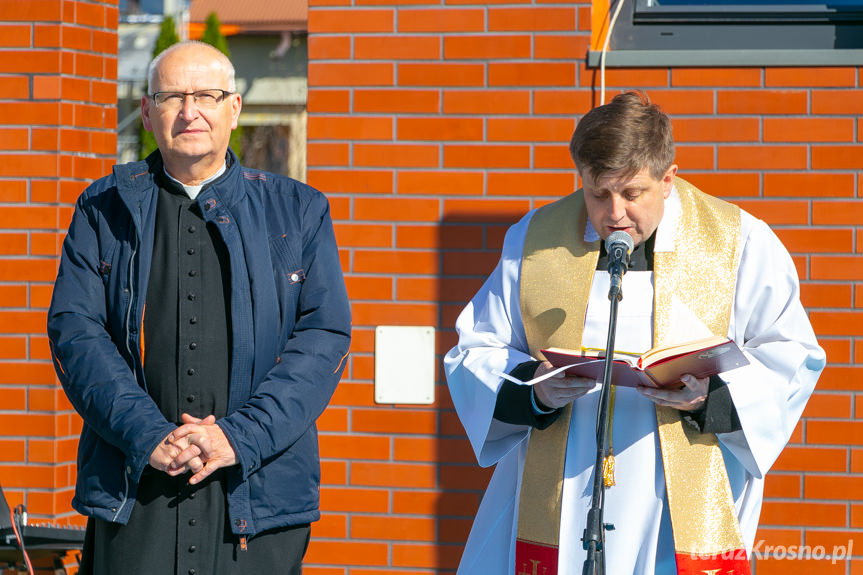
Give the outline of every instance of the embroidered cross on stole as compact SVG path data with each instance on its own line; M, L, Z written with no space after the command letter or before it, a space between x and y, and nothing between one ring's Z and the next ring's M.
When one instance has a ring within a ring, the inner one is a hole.
M714 434L699 433L684 423L678 410L656 406L657 420L679 575L749 575L749 566L720 447ZM682 212L676 232L674 251L654 253L654 345L665 345L672 335L671 313L675 297L690 310L715 334L726 336L729 326L739 257L740 213L737 207L702 193L679 177L674 184L680 197ZM540 350L549 347L580 348L591 283L599 254L599 242L584 242L583 237L587 219L583 196L580 191L538 210L531 220L526 236L521 270L520 295L525 331L532 357L542 358ZM557 421L546 430L531 430L519 499L515 574L557 575L564 462L572 408L567 406ZM621 481L614 489L627 489Z

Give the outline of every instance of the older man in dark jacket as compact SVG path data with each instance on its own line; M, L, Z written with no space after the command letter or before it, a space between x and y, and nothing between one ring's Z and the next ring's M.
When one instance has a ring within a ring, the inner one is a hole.
M312 522L318 519L320 469L315 422L328 403L343 370L350 339L350 313L327 201L318 191L285 177L241 167L227 145L241 108L241 96L235 92L233 66L220 52L203 43L182 43L165 50L150 66L150 93L141 100L144 126L153 132L160 149L144 161L115 167L112 174L93 183L79 198L66 241L49 315L48 330L57 373L69 398L84 421L79 448L77 486L73 506L89 518L81 572L101 574L170 574L299 573Z

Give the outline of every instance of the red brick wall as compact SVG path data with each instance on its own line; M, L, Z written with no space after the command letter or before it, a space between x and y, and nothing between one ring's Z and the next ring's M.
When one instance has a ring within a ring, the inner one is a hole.
M61 245L75 199L88 182L110 170L116 151L117 2L60 0L4 0L0 2L0 481L11 504L26 503L32 518L79 524L82 520L69 508L75 476L75 452L80 424L54 376L44 327Z
M376 406L373 401L374 326L381 324L436 325L440 355L455 343L453 319L495 264L506 226L529 209L572 191L577 184L566 146L578 116L597 103L599 77L583 63L591 38L591 4L566 0L447 0L310 0L308 181L330 195L354 313L355 341L349 370L321 424L324 464L323 521L315 527L308 557L310 575L449 572L454 569L489 471L477 469L440 374L435 407ZM847 545L850 539L858 556L863 555L863 401L863 326L863 205L860 201L863 159L863 81L859 68L727 68L717 69L665 68L607 71L611 95L624 88L643 88L673 116L682 175L707 191L737 202L773 226L795 258L803 285L803 299L830 362L791 442L768 479L759 539L764 539L757 574L863 573L863 561L779 560L765 548L778 545Z

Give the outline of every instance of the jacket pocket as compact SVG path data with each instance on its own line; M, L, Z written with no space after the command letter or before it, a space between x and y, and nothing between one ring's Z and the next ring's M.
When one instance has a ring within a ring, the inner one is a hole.
M86 507L100 509L105 513L114 514L128 494L126 492L127 487L124 475L124 457L121 451L104 441L90 428L85 426L80 439L78 454L78 474L76 496Z
M280 300L284 303L288 302L289 308L296 303L300 291L306 277L306 271L302 265L302 247L297 243L296 238L287 235L270 240L270 248L274 277L277 291L280 295Z
M270 240L270 249L274 267L278 271L285 273L290 273L301 267L301 247L294 238L286 234Z
M114 237L108 237L106 241L99 246L99 254L98 271L103 282L107 287L113 273L121 273L121 270L118 270L114 260L119 242Z
M313 426L303 434L290 448L269 460L255 473L249 477L252 513L257 521L278 518L288 518L295 515L317 511L319 506L320 465L318 456L317 435L316 430Z

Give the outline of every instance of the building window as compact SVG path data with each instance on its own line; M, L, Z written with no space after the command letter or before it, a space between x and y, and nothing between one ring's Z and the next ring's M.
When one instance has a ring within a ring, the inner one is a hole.
M858 65L863 63L863 0L830 0L824 4L810 0L617 0L626 2L613 29L606 65L713 65ZM603 10L604 0L594 0L594 9ZM599 54L591 51L590 63L596 65Z

